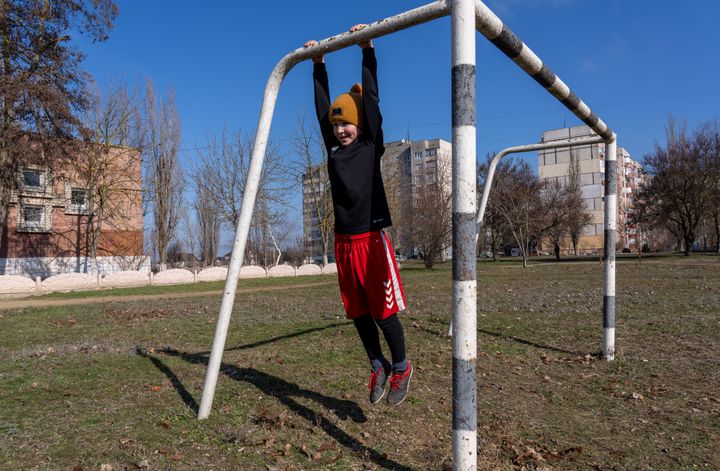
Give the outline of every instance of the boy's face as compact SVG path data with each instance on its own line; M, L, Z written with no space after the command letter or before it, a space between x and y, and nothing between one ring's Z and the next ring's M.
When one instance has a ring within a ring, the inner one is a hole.
M352 124L345 122L337 122L333 124L333 131L335 136L343 147L348 145L355 141L361 133L360 129L356 126Z

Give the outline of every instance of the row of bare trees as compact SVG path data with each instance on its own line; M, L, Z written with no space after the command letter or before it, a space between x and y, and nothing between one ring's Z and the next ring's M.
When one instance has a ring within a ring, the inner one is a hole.
M701 227L713 228L714 250L720 252L720 121L716 119L701 124L694 130L688 132L686 124L671 118L667 121L665 145L656 143L654 150L645 157L645 168L650 177L640 190L635 203L635 209L630 218L632 223L645 232L655 229L665 229L675 237L678 246L686 256L690 254L697 239Z
M179 157L180 143L180 122L173 91L169 91L167 97L157 97L153 80L147 79L144 93L137 87L131 90L125 83L110 83L103 92L96 91L89 95L87 106L81 115L83 128L82 139L71 158L72 175L64 176L86 191L87 201L83 219L88 241L88 257L96 261L103 229L123 230L127 228L126 220L150 215L152 226L150 232L150 248L162 270L166 267L168 249L178 234L178 228L183 209L184 176ZM137 158L138 152L142 157L142 169Z
M217 257L223 228L233 234L240 217L252 150L251 134L243 134L241 130L231 131L225 129L218 135L210 133L206 136L205 145L200 148L196 162L188 172L196 198L192 204L197 232L197 244L203 265L212 265ZM269 142L267 147L244 256L245 263L268 266L280 263L291 232L288 228L291 224L287 219L288 205L287 200L291 185L288 176L288 166L275 143Z
M580 185L578 157L572 150L568 178L565 186L555 181L541 181L534 173L526 162L521 160L506 160L499 163L496 169L493 186L490 193L481 234L489 236L489 247L494 257L501 246L512 240L519 249L525 268L532 249L537 247L543 239L549 240L555 248L556 256L559 260L559 249L561 241L566 238L571 239L576 256L578 241L584 227L590 223L591 217L584 206ZM487 172L492 155L489 155L486 163L479 167L479 188L486 184Z

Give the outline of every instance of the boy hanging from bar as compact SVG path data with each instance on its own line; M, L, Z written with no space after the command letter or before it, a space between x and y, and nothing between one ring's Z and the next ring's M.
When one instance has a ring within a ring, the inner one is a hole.
M398 405L406 398L414 368L406 358L404 332L397 313L405 309L405 298L392 245L383 229L392 225L380 169L384 146L377 80L377 64L372 40L359 43L362 50L362 85L354 84L349 92L342 94L330 103L328 75L322 55L313 58L314 97L317 115L328 157L328 168L335 219L335 253L340 291L347 317L353 321L371 364L371 374L368 385L370 404L378 403L385 394L387 382L390 386L386 401L391 405ZM381 349L378 326L390 349L392 364L384 357ZM352 27L349 32L357 32L367 25L361 24ZM318 43L312 40L305 43L306 48Z

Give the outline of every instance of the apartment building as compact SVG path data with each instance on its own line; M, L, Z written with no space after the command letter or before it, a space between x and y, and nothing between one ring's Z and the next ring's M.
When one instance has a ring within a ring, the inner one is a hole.
M541 180L555 181L563 185L567 184L570 173L570 162L577 161L581 187L586 210L591 214L591 221L584 229L578 244L580 254L601 253L604 241L604 226L605 144L599 143L573 147L562 147L555 149L542 150L538 152L538 175ZM641 165L632 159L629 152L624 148L618 145L617 150L618 235L617 239L620 247L635 251L641 242L636 237L636 230L628 224L628 217L632 210L635 195L645 178ZM549 142L590 136L595 134L589 127L583 125L574 127L544 131L541 142ZM566 253L573 249L569 240L561 245L561 250Z
M417 255L417 251L412 243L411 231L413 202L426 190L433 192L439 189L449 194L451 190L451 168L452 148L451 143L440 139L413 141L404 139L385 143L385 151L381 165L386 194L394 226L386 230L394 245L396 252L408 256ZM309 258L318 261L321 257L321 229L326 212L324 200L329 198L329 183L327 179L325 169L316 166L306 172L302 179L303 205L303 229L305 250ZM445 256L449 258L451 253L449 248ZM332 254L332 242L328 256Z
M128 177L117 181L122 188L102 187L105 197L112 200L113 210L104 218L99 234L96 259L90 259L90 240L88 228L90 195L77 172L78 162L74 161L54 171L40 165L28 164L20 168L12 192L5 228L0 239L0 274L44 277L67 272L97 273L102 274L120 270L135 269L149 270L149 261L143 254L143 232L140 152L135 149L115 147L109 149L108 168L108 179L116 179L119 174ZM96 194L94 200L99 201L100 195Z

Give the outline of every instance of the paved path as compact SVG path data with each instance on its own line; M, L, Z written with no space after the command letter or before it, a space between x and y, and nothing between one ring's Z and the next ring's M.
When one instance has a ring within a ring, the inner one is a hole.
M97 296L82 298L60 299L38 298L28 297L20 299L0 300L0 310L9 310L39 307L48 307L84 304L97 304L117 302L128 302L150 300L207 297L215 296L219 298L223 296L223 290L211 290L209 291L166 293L135 295L127 295ZM236 294L242 294L269 291L275 291L333 285L337 285L337 281L333 281L310 283L282 286L276 286L245 288L238 288Z

